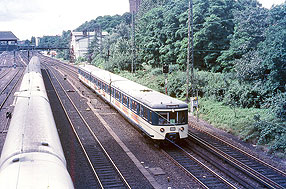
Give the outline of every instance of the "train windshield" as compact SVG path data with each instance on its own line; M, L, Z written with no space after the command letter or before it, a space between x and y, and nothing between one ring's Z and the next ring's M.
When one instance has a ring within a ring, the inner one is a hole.
M163 112L154 112L153 119L153 125L176 125L187 124L187 118L188 114L187 110L183 111L179 111Z

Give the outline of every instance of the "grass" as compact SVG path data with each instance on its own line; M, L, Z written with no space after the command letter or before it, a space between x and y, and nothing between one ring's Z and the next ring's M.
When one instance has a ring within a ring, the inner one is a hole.
M207 121L216 127L224 130L242 138L243 140L253 129L253 125L255 121L253 117L258 116L263 120L268 120L272 118L272 115L270 111L266 109L246 108L235 108L228 106L222 104L224 103L211 100L203 98L199 100L200 108L200 117Z

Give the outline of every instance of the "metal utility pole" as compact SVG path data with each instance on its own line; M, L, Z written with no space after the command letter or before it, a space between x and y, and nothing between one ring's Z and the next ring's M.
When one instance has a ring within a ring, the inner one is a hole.
M189 4L188 19L188 46L187 63L187 85L186 98L186 102L189 102L189 77L190 57L191 59L191 94L193 97L194 93L194 62L193 45L193 4L192 0L189 0Z
M132 53L133 57L132 58L131 73L135 72L134 71L134 67L136 63L135 60L135 55L136 57L135 52L135 13L133 10L132 15Z
M167 96L168 92L167 94L167 89L168 79L167 81L168 75L167 75L169 72L169 65L168 64L164 64L163 67L163 72L165 76L165 93Z
M100 47L100 52L102 58L103 56L103 52L102 54L103 49L102 38L102 29L100 24L98 27L98 29L96 36L98 36L97 34L99 34L99 39Z
M193 0L190 0L191 8L190 6L191 14L191 54L192 52L191 57L191 61L192 59L191 66L191 88L192 94L190 95L195 96L194 85L194 43L193 38L194 34L193 30L194 32L193 23Z
M13 61L13 67L16 68L16 52L14 48L13 52L14 56Z

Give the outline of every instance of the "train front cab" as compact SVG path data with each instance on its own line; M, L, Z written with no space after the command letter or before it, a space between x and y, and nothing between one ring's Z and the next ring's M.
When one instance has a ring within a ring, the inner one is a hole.
M155 138L159 138L168 139L170 140L175 141L182 139L187 138L188 134L188 113L187 109L180 110L172 109L173 110L168 110L162 111L164 110L154 111L152 113L152 124L155 129L157 133L157 135L162 135Z

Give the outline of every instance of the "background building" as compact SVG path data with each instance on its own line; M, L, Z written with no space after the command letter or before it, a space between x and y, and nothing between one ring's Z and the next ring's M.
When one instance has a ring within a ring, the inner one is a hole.
M85 57L88 51L89 44L94 40L95 36L98 38L99 42L101 42L104 37L109 34L106 32L72 32L71 46L71 50L73 53L75 59L79 58L80 57Z
M140 5L142 0L129 0L130 7L130 11L131 13L133 12L137 13L135 12L138 12Z
M17 44L18 38L10 31L0 31L0 52L7 51L13 51L13 50L17 49Z

